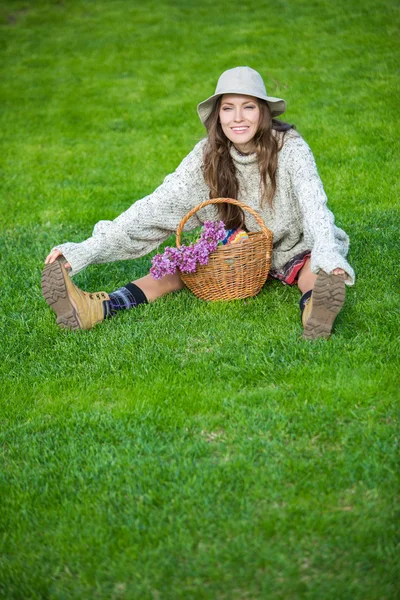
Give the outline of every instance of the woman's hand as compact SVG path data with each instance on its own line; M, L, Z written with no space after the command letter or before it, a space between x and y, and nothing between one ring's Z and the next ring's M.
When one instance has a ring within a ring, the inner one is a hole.
M45 262L46 265L54 263L57 259L63 256L61 252L59 250L55 249L46 257ZM70 269L71 267L70 265L67 261L64 265L66 269Z
M348 277L346 272L343 269L339 268L335 268L332 273L336 275L343 276L345 278L347 278Z

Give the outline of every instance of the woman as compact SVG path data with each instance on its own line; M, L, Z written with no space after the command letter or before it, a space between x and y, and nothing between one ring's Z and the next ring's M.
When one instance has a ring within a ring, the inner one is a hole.
M238 67L222 73L213 95L198 105L198 114L208 133L207 138L198 143L176 170L150 195L136 202L125 212L113 221L101 221L95 226L92 237L81 243L65 243L54 248L46 258L42 281L43 292L47 302L56 312L58 325L72 329L87 329L117 312L154 300L167 293L181 289L184 285L178 275L168 275L157 281L148 275L111 293L89 294L80 290L72 283L67 270L73 275L89 264L136 258L148 253L169 237L190 209L210 197L234 197L249 205L259 213L274 236L271 276L291 285L296 282L302 294L300 302L305 339L329 336L336 316L344 303L346 285L354 284L354 273L346 258L349 241L346 233L334 225L334 217L326 205L327 200L310 148L292 126L275 118L286 110L285 100L268 96L260 74L249 67ZM244 224L248 231L258 230L254 217L227 203L219 209L209 206L196 213L188 222L186 230L200 226L207 220L223 219L227 227L238 227Z

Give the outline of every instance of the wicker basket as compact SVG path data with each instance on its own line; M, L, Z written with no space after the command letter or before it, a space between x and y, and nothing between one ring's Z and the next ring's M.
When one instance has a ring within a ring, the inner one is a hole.
M226 198L218 198L205 201L194 208L183 218L178 227L176 235L176 247L180 247L181 234L185 224L197 211L211 204L229 203L237 205L254 216L261 228L260 232L249 233L249 239L243 242L220 246L209 257L208 265L199 265L195 273L180 273L181 279L190 290L198 297L207 301L240 299L250 297L259 293L267 278L271 263L273 238L272 233L265 225L262 219L253 209L237 200Z

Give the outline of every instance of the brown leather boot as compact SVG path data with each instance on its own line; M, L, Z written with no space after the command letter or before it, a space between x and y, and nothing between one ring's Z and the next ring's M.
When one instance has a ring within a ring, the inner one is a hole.
M84 329L89 330L96 324L104 320L103 302L109 299L108 293L102 292L91 294L83 291L73 284L64 266L61 262L57 261L43 268L42 277L42 289L44 297L49 306L54 310L57 316L57 323L61 328L65 328L73 330L80 329Z
M311 297L307 300L303 310L302 319L304 329L303 334L303 338L310 340L322 337L327 338L330 336L334 321L343 306L345 298L345 282L343 277L338 275L328 275L325 271L320 271L313 288Z

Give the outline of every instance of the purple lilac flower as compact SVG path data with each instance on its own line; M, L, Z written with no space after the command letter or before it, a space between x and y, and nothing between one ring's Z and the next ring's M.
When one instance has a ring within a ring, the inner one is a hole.
M209 255L216 250L218 243L224 239L226 235L226 231L223 221L216 222L206 221L203 228L200 238L197 242L188 246L183 245L179 248L174 248L166 247L163 254L157 254L152 260L152 265L150 272L154 279L159 279L168 274L175 274L178 268L182 273L192 273L196 271L197 264L204 265L208 264Z

